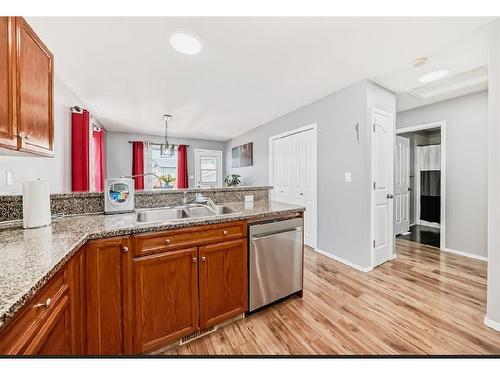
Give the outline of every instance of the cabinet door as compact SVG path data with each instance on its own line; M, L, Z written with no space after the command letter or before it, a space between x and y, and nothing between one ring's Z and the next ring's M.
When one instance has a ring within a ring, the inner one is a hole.
M199 250L199 275L200 279L199 283L200 295L200 327L204 328L212 326L230 318L237 316L247 310L247 244L246 239L241 239L200 247Z
M42 42L23 18L16 17L17 62L16 67L16 103L17 129L19 136L18 149L44 155L52 155L54 138L53 119L53 55Z
M86 258L87 294L87 355L104 355L131 354L132 350L131 329L131 250L129 252L130 240L127 236L107 239L88 241L87 246Z
M140 258L134 259L134 276L135 334L134 347L136 353L152 351L165 345L172 341L192 332L198 328L198 281L197 248L189 248Z
M67 355L74 354L72 348L71 322L70 305L67 293L56 305L48 318L39 329L27 348L23 354L30 355Z
M14 113L14 69L15 65L14 40L14 29L15 17L0 17L0 107L0 146L15 149L17 148L17 141L16 137Z

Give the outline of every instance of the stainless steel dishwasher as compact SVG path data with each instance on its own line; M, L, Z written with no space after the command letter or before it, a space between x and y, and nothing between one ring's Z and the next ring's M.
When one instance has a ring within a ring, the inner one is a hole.
M303 287L302 265L303 261L303 218L298 218L255 224L249 226L249 312L300 291Z

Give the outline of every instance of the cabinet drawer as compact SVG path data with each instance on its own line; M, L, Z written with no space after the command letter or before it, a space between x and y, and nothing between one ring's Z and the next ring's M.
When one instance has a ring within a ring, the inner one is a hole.
M0 333L0 354L19 354L23 353L28 345L30 345L31 338L43 327L44 323L50 316L55 308L63 297L67 296L68 286L65 281L65 271L61 271L53 277L45 287L40 291L36 295L23 309L15 320L9 323Z
M246 222L235 222L202 226L198 226L151 234L138 235L134 236L134 256L141 256L161 252L173 250L189 246L195 246L207 244L246 237Z

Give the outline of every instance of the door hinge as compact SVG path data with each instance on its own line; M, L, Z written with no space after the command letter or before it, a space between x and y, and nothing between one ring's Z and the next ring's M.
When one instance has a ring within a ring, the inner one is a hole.
M373 241L373 245L374 249L376 247L376 243L374 239Z
M375 191L376 187L376 183L374 180L373 184L373 188Z
M376 126L374 122L373 125L373 131L376 131Z

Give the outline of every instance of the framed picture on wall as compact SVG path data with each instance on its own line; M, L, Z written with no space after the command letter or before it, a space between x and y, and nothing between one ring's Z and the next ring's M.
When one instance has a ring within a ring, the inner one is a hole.
M244 167L253 165L253 142L251 142L246 144L237 146L232 148L232 168Z

